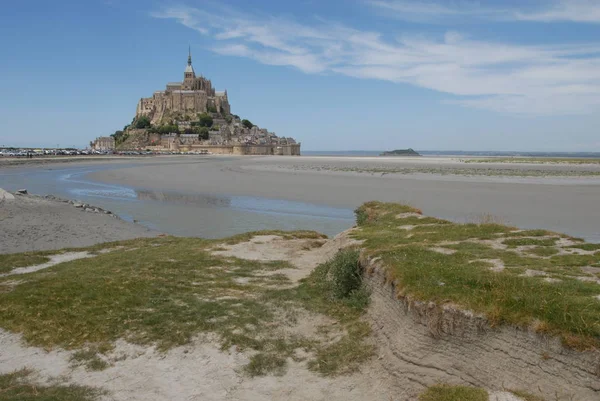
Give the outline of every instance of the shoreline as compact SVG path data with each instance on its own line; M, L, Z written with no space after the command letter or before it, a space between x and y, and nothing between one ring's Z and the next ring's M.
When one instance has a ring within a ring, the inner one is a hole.
M304 158L287 158L258 157L254 158L205 159L206 163L190 163L172 164L167 161L150 166L94 172L85 176L97 182L135 186L155 190L188 193L239 196L252 196L323 205L353 210L361 204L373 200L418 205L426 214L458 222L470 221L484 215L492 215L507 224L525 228L545 228L585 238L589 241L600 242L600 217L597 213L597 201L600 197L600 181L593 178L548 178L520 179L501 177L430 176L414 177L398 174L372 175L353 172L346 173L327 171L330 165L354 165L358 168L367 168L372 161L354 158L345 159L316 157ZM453 161L435 159L440 168L456 165ZM569 166L535 166L560 172ZM403 160L397 164L412 165L413 161ZM591 171L600 171L600 168L587 168ZM308 167L312 171L301 171Z
M484 176L370 173L353 171L330 171L336 169L418 168L433 166L437 169L451 169L459 166L471 169L502 171L507 169L550 171L585 171L600 172L600 166L528 165L494 165L465 164L449 158L401 158L318 156L286 157L268 156L224 156L210 155L201 157L179 156L166 156L123 160L122 165L113 160L103 161L90 159L89 165L93 171L83 177L99 184L122 185L127 187L159 192L224 198L247 197L294 202L352 210L370 200L407 203L420 207L429 215L458 222L472 221L483 215L491 215L504 223L524 228L546 228L584 238L589 241L600 242L600 217L597 213L596 200L600 198L600 177L544 177ZM277 227L277 222L271 218L268 222L258 215L249 220L234 213L227 216L228 208L220 210L199 207L195 209L178 209L168 202L137 210L127 205L125 214L159 228L164 224L178 224L186 227L182 235L193 235L193 225L189 218L192 212L196 226L209 227L225 219L226 227L238 227L240 216L246 225L240 227L245 231L267 228L255 224L260 219ZM27 187L26 178L29 171L41 172L58 168L34 166L16 166L5 170L7 183L12 181L11 189L17 189L16 185ZM286 224L284 229L293 229L296 223L284 216L280 221ZM46 184L38 193L52 193ZM98 167L112 165L117 168L103 169Z
M111 212L98 207L76 201L59 198L52 195L43 196L24 194L14 194L14 199L8 199L0 200L0 254L8 254L33 251L43 251L90 246L102 243L136 238L157 236L161 233L138 224L127 222Z

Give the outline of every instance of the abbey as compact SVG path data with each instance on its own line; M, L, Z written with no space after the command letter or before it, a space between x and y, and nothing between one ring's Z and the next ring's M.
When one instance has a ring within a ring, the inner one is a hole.
M197 113L214 112L224 115L230 115L230 107L227 95L227 91L217 91L213 88L210 80L203 77L204 76L197 77L192 65L191 50L188 55L187 67L185 69L183 82L177 82L167 83L165 91L155 91L152 97L139 99L136 114L136 118L143 116L148 117L153 125L157 125L170 118L174 115L196 115Z
M232 113L226 90L219 92L214 89L210 80L202 76L197 77L192 64L191 50L189 51L183 82L168 83L165 90L155 92L151 98L141 98L138 103L135 117L131 123L108 137L101 137L90 143L93 148L99 150L143 150L153 152L182 152L247 155L300 155L301 143L290 137L279 137L274 133Z

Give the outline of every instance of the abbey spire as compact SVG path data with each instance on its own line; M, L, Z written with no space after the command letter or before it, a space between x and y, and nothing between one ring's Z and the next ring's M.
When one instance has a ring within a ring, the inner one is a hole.
M190 45L188 52L188 57L187 66L185 70L185 74L184 78L187 79L193 79L195 78L195 74L194 70L192 66L191 50L191 46Z

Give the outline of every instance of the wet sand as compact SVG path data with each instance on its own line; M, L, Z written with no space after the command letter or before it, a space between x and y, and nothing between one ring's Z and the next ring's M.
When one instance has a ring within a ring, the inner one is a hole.
M91 173L88 178L105 182L144 188L185 193L248 196L254 196L312 203L345 208L354 208L369 200L376 200L407 203L422 209L425 214L457 221L476 221L481 215L491 214L505 223L525 228L545 228L600 242L600 176L583 176L586 172L599 173L600 166L582 165L467 164L451 158L291 157L220 157L216 156L193 158L185 157L156 158L150 165ZM452 174L446 175L422 172L432 168L450 171L456 168L473 170L477 175ZM382 165L387 168L422 169L411 174L375 173ZM536 172L534 177L503 176L501 170L514 171ZM564 173L572 176L562 178L555 175Z
M69 203L27 195L15 195L13 200L0 200L0 254L59 249L65 248L90 246L99 243L144 237L155 236L159 233L137 224L126 222L114 216L92 207L87 210L81 207L76 207Z

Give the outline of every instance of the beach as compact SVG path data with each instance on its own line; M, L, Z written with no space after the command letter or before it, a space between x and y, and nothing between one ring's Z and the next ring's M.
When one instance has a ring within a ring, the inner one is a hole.
M561 399L590 399L598 393L596 342L596 315L600 269L598 244L587 244L574 237L542 230L524 231L520 228L545 228L600 242L595 200L600 196L600 170L597 165L531 164L470 164L454 158L276 157L171 156L122 160L114 159L82 161L75 167L59 161L8 167L0 171L0 184L12 192L0 192L0 350L0 374L19 392L81 391L81 400L245 399L252 400L410 400L441 383L468 384L491 400L526 401L513 389ZM492 224L455 225L436 216L460 222L506 223L519 228ZM329 237L314 231L275 231L279 229L328 228ZM565 309L581 318L563 325ZM270 230L223 237L222 232L240 232ZM183 227L192 235L169 236ZM70 199L43 194L48 192L65 193ZM564 338L571 339L571 348L564 347ZM373 199L403 203L366 202ZM418 295L425 287L432 295Z
M89 205L78 204L59 199L25 195L14 195L14 199L0 200L0 254L34 251L39 251L90 246L99 243L144 237L150 237L155 236L159 233L137 224L126 222L108 212Z
M597 201L600 197L600 165L563 165L465 163L455 158L303 157L296 158L274 157L226 157L210 156L203 158L156 158L152 165L100 171L87 175L89 179L106 183L190 194L253 196L311 203L352 210L364 202L371 200L406 203L422 209L426 214L459 222L475 221L490 216L506 224L524 228L545 228L600 242L600 215L597 211Z
M268 229L312 229L332 236L354 225L353 209L370 200L406 203L419 208L429 215L458 222L476 222L487 219L522 228L543 228L565 233L594 242L600 242L600 215L597 211L597 201L600 197L600 164L471 163L463 157L351 157L345 156L255 157L179 155L181 156L82 158L76 163L63 161L70 159L45 159L42 165L36 159L16 165L9 163L0 164L0 187L13 191L24 187L37 196L51 194L96 205L112 211L129 222L136 220L150 229L175 235L219 238L244 232Z

